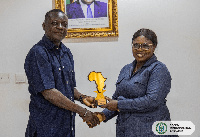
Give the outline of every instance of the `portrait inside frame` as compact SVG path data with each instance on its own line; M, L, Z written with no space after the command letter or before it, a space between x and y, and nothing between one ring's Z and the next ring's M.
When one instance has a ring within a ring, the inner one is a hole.
M94 1L92 0L53 0L53 8L58 9L60 9L67 14L69 23L68 28L68 32L66 38L74 38L95 37L111 37L118 36L118 15L117 4L117 0L94 0L95 1L90 4L85 3L88 1Z

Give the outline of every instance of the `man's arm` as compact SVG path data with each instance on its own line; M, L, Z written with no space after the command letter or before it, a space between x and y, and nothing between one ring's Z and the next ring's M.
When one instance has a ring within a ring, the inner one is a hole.
M75 87L74 89L74 98L75 100L79 100L81 96L82 96L84 95L79 92L78 91Z
M53 104L61 108L74 112L78 113L83 119L85 121L88 123L92 123L90 124L95 125L99 124L99 122L98 118L94 115L93 114L93 113L73 102L65 96L59 91L56 89L47 89L49 90L45 90L41 92L45 99L47 100ZM78 94L77 95L78 97Z
M41 92L45 99L47 100L53 104L61 108L72 111L77 113L81 116L83 116L86 111L86 109L82 107L77 104L76 104L69 99L65 96L59 91L56 89L47 89L49 90L45 90Z

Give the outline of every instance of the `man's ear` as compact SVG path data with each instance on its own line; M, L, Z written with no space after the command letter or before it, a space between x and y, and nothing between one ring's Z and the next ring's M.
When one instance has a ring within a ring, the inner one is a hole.
M45 23L43 22L42 26L44 31L45 31Z

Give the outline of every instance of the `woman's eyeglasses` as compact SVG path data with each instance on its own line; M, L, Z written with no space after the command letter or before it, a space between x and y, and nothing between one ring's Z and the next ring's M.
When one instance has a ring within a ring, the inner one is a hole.
M154 45L152 44L142 43L144 44L134 43L136 44L132 44L132 47L135 49L139 49L140 48L144 50L149 50L151 45Z

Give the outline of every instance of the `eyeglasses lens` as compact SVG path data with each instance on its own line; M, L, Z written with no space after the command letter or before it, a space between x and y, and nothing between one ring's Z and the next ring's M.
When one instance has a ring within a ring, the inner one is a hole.
M151 47L149 45L145 43L144 44L140 44L136 43L131 45L136 49L139 49L140 47L145 50L147 50Z

